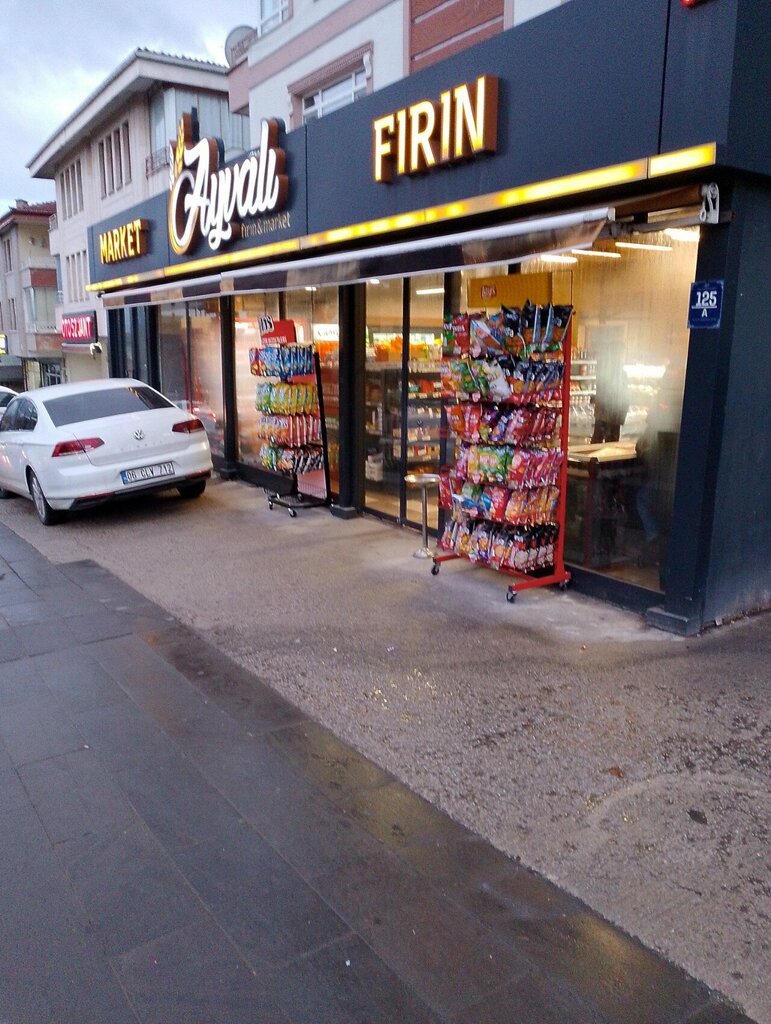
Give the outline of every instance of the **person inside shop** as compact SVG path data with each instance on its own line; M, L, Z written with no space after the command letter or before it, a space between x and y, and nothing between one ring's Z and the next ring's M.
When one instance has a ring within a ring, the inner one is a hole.
M643 530L645 544L638 560L640 565L657 565L663 561L666 537L669 531L668 516L673 491L679 433L679 423L683 389L683 371L667 360L664 374L649 407L644 429L635 444L639 483L635 497L635 505Z
M592 444L618 441L622 427L629 409L629 392L627 380L623 367L624 359L624 344L618 339L611 336L599 343L596 339L593 348L597 353L596 395L594 401L594 426L591 440Z

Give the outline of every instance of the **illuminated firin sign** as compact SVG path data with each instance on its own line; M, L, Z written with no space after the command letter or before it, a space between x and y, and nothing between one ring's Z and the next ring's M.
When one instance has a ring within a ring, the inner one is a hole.
M107 264L128 260L144 255L147 251L147 240L148 222L143 219L136 219L119 227L100 233L99 238L99 245L100 263Z
M498 78L484 74L473 83L463 84L441 93L438 101L424 100L375 120L373 124L374 142L374 177L377 182L391 182L394 175L408 175L428 171L436 166L470 158L484 152L496 152L497 142Z
M96 340L97 333L95 312L80 314L62 314L60 332L62 339L66 342L90 342Z
M180 121L176 143L171 145L170 191L168 211L168 232L173 251L179 255L189 252L202 236L213 251L241 234L241 221L284 209L288 195L288 178L285 173L286 159L284 150L278 147L279 121L270 119L262 120L259 151L250 154L241 161L221 167L224 146L220 140L212 138L199 139L196 117L184 113Z

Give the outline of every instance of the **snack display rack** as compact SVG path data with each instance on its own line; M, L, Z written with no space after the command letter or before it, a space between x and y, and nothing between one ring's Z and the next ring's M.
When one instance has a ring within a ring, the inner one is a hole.
M298 510L329 505L330 479L320 359L312 344L297 344L293 321L274 321L268 316L260 321L261 345L249 352L251 373L257 377L255 404L258 414L257 430L262 442L258 455L261 463L258 472L259 482L263 485L270 510L276 505L288 509L290 517L295 518Z
M440 471L439 508L451 514L440 537L430 572L436 576L442 562L464 558L494 569L512 578L505 597L512 603L521 590L552 585L565 589L571 577L564 564L568 435L570 427L571 306L535 306L528 302L522 309L503 309L493 316L459 314L446 320L442 376L446 420L455 439L456 462Z

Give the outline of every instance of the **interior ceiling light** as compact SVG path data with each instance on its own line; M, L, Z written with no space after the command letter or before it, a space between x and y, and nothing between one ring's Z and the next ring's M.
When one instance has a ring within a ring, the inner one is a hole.
M573 264L578 262L575 256L556 254L547 254L535 258L540 259L544 262L556 263Z
M444 287L435 287L433 288L416 289L415 292L416 295L425 295L444 294Z
M657 251L667 252L672 251L672 247L667 245L661 245L650 243L622 242L616 240L615 245L619 248L635 249Z
M380 279L376 278L371 278L368 283L374 285L379 285L380 283Z
M317 287L315 286L305 286L305 291L308 292L315 292L317 291Z
M670 238L678 241L698 243L700 236L699 228L695 227L693 228L668 228L663 232Z
M571 252L577 256L585 256L605 258L616 259L620 259L622 254L618 253L603 250L583 249L572 249Z

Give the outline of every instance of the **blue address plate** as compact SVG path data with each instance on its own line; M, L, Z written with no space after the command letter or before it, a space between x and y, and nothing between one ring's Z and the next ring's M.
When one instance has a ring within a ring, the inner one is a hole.
M131 469L125 470L121 472L121 478L124 484L128 484L170 476L174 476L174 468L172 462L165 462L159 464Z

